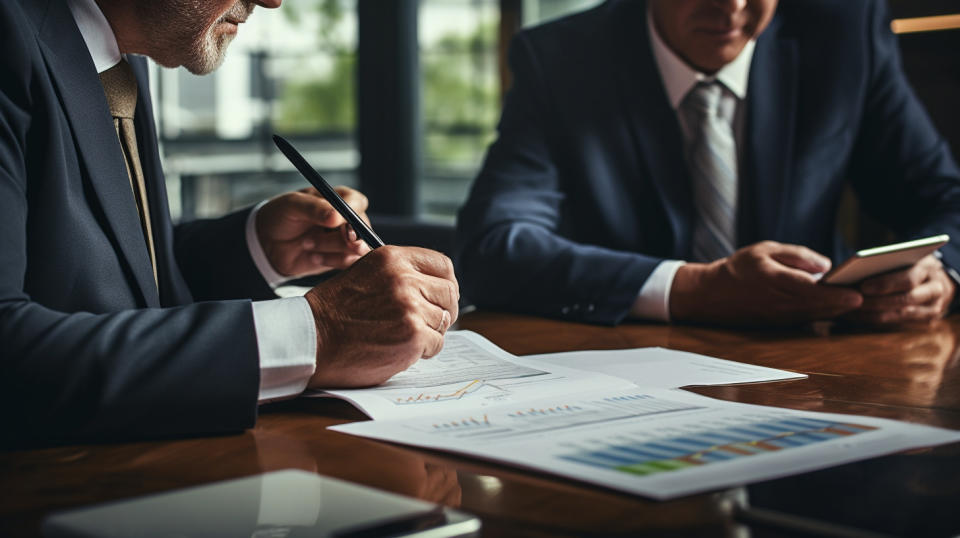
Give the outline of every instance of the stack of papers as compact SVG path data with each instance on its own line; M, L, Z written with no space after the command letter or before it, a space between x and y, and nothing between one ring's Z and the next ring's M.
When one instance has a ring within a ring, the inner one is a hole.
M376 420L335 426L330 429L354 435L469 455L555 474L658 499L662 499L783 476L918 447L960 441L960 432L882 419L791 410L721 401L678 390L680 386L759 382L801 378L805 375L659 348L562 353L516 358L472 331L448 332L444 350L433 359L423 360L379 387L314 394L345 398Z

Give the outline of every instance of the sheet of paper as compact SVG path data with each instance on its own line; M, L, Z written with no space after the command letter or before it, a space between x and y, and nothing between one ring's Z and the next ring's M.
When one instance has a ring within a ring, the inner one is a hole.
M515 404L531 399L566 394L592 388L609 390L634 386L630 381L600 373L575 370L526 358L521 359L503 350L476 333L468 331L452 331L447 333L443 350L435 357L420 361L407 370L396 375L382 385L370 388L307 393L306 396L335 396L349 401L373 419L382 419L421 416L456 410L472 411L503 403Z
M685 386L764 382L807 378L803 374L720 359L699 354L656 347L634 349L566 352L523 357L541 361L546 364L601 373L623 378L645 387L676 388Z
M720 401L678 390L638 389L604 390L532 400L522 405L502 405L469 411L398 420L361 422L335 426L330 429L359 436L460 453L543 471L657 499L664 499L789 475L918 447L960 441L960 432L901 422L866 417L798 411Z

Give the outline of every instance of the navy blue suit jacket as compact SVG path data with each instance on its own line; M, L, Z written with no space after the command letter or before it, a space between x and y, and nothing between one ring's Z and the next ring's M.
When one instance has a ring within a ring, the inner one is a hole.
M159 286L154 279L123 157L98 74L64 0L12 0L0 2L0 191L0 409L3 441L49 438L162 436L242 430L255 422L259 380L259 362L250 301L229 299L273 296L248 256L243 233L246 212L175 227L171 224L150 103L145 59L130 58L140 87L136 118L137 138L147 186L156 246Z
M464 295L482 307L514 310L608 325L623 320L648 276L663 259L688 259L695 216L678 119L669 102L650 47L644 0L611 0L594 9L520 33L509 52L514 82L505 102L498 136L458 218L457 263ZM842 190L847 183L854 188L863 208L905 239L947 232L954 242L942 250L946 264L960 268L960 171L905 79L895 41L880 0L781 0L773 21L757 41L749 79L738 219L738 243L743 246L764 239L806 245L837 260L847 252L836 231L836 216Z

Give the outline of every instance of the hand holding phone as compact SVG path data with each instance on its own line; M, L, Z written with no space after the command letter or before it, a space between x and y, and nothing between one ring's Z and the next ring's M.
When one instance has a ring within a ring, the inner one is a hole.
M956 286L941 263L931 254L948 240L945 235L863 251L837 268L830 281L839 284L855 284L858 292L862 294L863 302L860 308L844 316L846 320L867 325L890 326L911 323L931 323L941 318L948 312L956 291Z
M858 251L849 259L827 272L820 281L824 284L837 285L851 285L856 284L870 277L908 267L934 252L949 241L949 236L944 235L935 236Z

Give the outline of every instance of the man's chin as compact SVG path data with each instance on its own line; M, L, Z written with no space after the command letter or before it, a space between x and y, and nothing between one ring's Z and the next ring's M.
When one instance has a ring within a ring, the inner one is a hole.
M207 75L214 71L222 65L225 55L221 53L209 58L205 58L200 61L194 62L185 62L182 66L194 75Z
M176 58L158 55L150 57L158 64L167 68L174 68L183 67L193 75L205 75L211 73L221 66L225 58L226 49L232 40L233 35L221 35L213 42L209 42L200 50L194 51L189 56Z
M709 54L701 54L694 58L689 58L689 63L705 73L714 73L722 68L736 59L743 50L745 46L746 42L734 42L730 43L721 44L712 48Z

